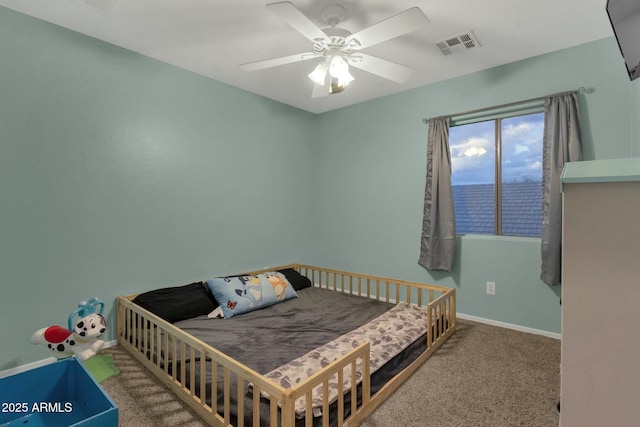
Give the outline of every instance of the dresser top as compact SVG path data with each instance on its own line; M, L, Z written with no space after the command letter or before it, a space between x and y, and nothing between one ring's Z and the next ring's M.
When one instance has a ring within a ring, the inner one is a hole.
M640 181L640 158L629 158L627 159L608 159L588 161L572 162L566 163L562 174L562 184L581 183L606 182L621 182Z

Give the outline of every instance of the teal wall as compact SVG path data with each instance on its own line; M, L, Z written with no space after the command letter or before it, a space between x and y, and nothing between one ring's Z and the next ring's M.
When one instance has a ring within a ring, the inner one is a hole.
M629 142L630 144L633 157L640 157L640 80L634 81L629 89L629 95L631 98L631 107L627 113L629 122L631 129L630 133L631 137Z
M594 89L581 97L587 159L640 156L640 84L628 82L613 38L592 43L315 116L40 21L0 7L0 287L0 339L7 344L0 348L0 371L48 357L46 349L28 343L31 333L44 326L62 324L81 300L95 296L105 301L109 329L105 339L115 339L114 301L116 296L223 274L297 261L331 267L456 286L461 313L559 333L558 290L539 282L539 239L461 237L454 273L429 273L417 265L426 161L426 128L421 118L452 113L583 87ZM486 296L484 282L496 281L496 297Z
M465 314L556 333L560 333L559 287L549 287L540 281L540 239L530 238L458 236L456 260L453 273L428 272L417 264L419 254L426 166L426 141L427 127L421 119L466 111L586 87L588 93L580 95L585 159L619 158L640 155L639 82L628 82L614 38L599 41L461 77L320 115L318 126L323 127L323 140L314 145L314 181L316 241L314 260L320 265L430 282L457 287L458 311ZM496 282L496 296L485 294L487 281Z
M115 316L113 307L116 296L225 274L293 262L304 256L308 241L307 222L311 205L310 184L311 152L307 136L315 119L312 115L46 23L0 8L0 249L0 343L0 371L50 356L43 347L31 345L28 338L40 327L63 324L80 301L95 296L106 302L109 326L106 340L115 339Z

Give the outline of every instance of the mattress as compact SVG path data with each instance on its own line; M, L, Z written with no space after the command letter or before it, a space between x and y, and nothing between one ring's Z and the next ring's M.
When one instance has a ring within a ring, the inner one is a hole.
M393 304L319 288L306 288L298 291L298 297L269 307L226 319L203 316L176 322L176 326L261 374L265 374L372 321L392 308ZM371 392L375 393L387 381L418 357L425 349L426 337L422 335L372 375ZM245 422L251 424L253 416L251 412L251 393L248 387L243 393L246 397L245 408ZM266 405L262 405L260 418L268 419L269 413ZM233 383L231 396L237 396L237 386ZM186 366L187 371L195 368L196 373L200 372L199 366L194 367ZM222 373L218 371L218 384L222 383ZM219 392L219 407L223 406L222 395ZM208 371L207 388L212 384ZM196 386L201 381L197 377ZM206 396L212 396L208 390ZM233 407L238 402L231 402Z

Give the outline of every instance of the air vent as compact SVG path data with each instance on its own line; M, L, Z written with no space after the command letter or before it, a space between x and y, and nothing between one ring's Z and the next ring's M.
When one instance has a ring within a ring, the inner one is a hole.
M435 43L439 50L445 55L449 55L471 49L479 47L481 46L471 30L463 33L455 35L439 41Z
M95 9L104 13L109 13L116 2L116 0L71 0L76 3L87 6L91 8Z

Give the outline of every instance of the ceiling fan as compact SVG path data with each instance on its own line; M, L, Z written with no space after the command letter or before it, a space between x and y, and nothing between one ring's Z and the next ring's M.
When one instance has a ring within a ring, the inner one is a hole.
M337 26L344 18L345 8L336 4L325 7L322 12L322 17L328 27L322 30L290 2L279 2L265 5L269 10L276 14L313 43L312 51L276 58L243 64L241 68L246 71L253 71L316 58L322 59L308 76L315 84L312 94L314 98L342 92L354 78L349 72L349 65L381 77L403 84L413 73L413 69L362 52L363 49L418 30L428 23L428 19L418 7L413 7L353 34L347 30Z

